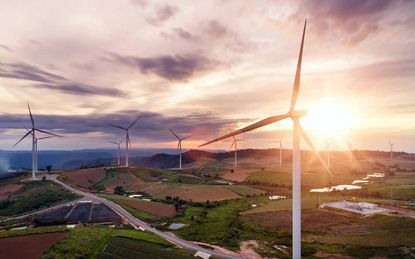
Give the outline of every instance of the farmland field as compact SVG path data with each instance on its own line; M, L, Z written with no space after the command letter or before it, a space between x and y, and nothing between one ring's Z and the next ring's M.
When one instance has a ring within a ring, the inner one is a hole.
M184 184L162 183L158 183L145 187L142 191L151 195L156 198L165 199L166 196L178 197L184 200L196 202L215 201L219 201L223 200L240 198L243 197L239 195L226 188L225 186L219 185L194 185Z
M384 247L389 246L393 247L400 246L415 246L415 219L400 217L396 217L381 215L363 218L358 216L348 215L344 215L339 213L315 209L303 210L302 219L302 228L304 241L315 242L323 244L350 245L354 245ZM265 230L272 231L284 230L291 231L291 211L281 210L281 211L257 213L243 216L244 221L254 224L258 227Z
M183 250L175 249L169 246L165 247L150 242L139 240L135 240L123 237L111 237L106 247L98 254L97 258L101 259L112 258L168 258L184 258L194 258L191 253L187 253Z
M335 174L334 177L330 177L327 173L305 172L302 175L302 185L312 188L319 187L329 186L333 184L351 184L353 180L359 176L348 174ZM246 178L245 182L252 184L275 185L280 185L291 186L292 182L291 173L286 172L274 171L259 171L251 174Z
M58 232L54 233L38 234L24 236L20 236L5 238L0 238L0 259L10 259L33 258L40 258L44 252L48 250L52 245L60 240L65 236L66 232Z
M124 190L131 191L135 191L142 188L144 186L144 182L133 174L128 172L126 168L114 168L109 170L108 169L106 176L98 182L95 183L93 187L95 190L108 192L113 193L115 187L119 186L123 186Z
M245 197L250 196L260 195L265 193L265 191L264 190L256 189L256 188L244 185L228 185L226 187L237 194Z
M74 171L67 171L62 173L58 178L63 179L72 183L77 186L88 189L98 182L105 178L106 174L106 172L104 168L94 168L90 169L85 169Z
M237 168L239 169L230 169L225 173L221 176L221 178L229 181L242 182L252 174L256 172L257 172L257 170L247 169L243 169ZM233 170L233 172L230 171Z
M155 215L159 217L174 217L176 213L175 207L172 205L166 204L147 201L146 201L120 199L115 201L119 204L125 205L154 215Z
M4 185L0 186L0 200L1 200L5 199L14 194L24 186L23 184L6 184L8 185Z

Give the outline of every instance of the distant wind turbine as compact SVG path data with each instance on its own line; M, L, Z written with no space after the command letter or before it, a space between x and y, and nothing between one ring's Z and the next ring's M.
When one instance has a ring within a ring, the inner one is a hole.
M348 142L349 150L349 158L350 164L352 162L353 156L352 146L351 142Z
M238 151L237 143L241 141L242 141L244 140L240 140L236 139L233 135L232 138L233 136L233 140L232 144L229 149L233 149L231 148L234 147L234 168L237 168L237 149Z
M390 146L390 160L393 160L393 145L395 145L391 142L389 142Z
M118 160L117 165L120 166L120 160L121 150L120 145L125 139L123 138L122 140L118 142L112 141L108 142L116 145L117 145L118 149L117 154Z
M17 145L30 134L32 135L32 180L36 180L37 164L37 140L41 139L50 138L48 137L36 138L36 132L47 134L51 136L61 137L62 136L47 131L36 128L35 127L35 123L29 104L28 105L29 115L30 117L32 128L29 129L25 128L27 129L27 133L17 142L12 146L14 147Z
M182 141L187 139L191 136L189 136L182 138L177 135L172 129L169 129L169 130L178 140L177 150L179 151L179 169L182 169Z
M125 130L125 136L126 149L125 151L126 161L125 163L127 168L129 165L129 161L128 150L130 146L131 148L131 143L129 135L129 130L141 117L142 116L138 116L128 127L123 127L115 124L109 123L108 124L112 126L120 129Z
M279 143L279 165L281 168L282 164L282 151L283 147L282 140L283 139L282 136L279 140L275 141L272 142L277 143Z
M315 152L329 174L332 175L324 160L315 148L313 143L300 124L300 117L305 116L307 112L303 111L296 111L295 106L299 92L300 84L301 67L304 41L306 29L306 21L305 21L299 55L295 77L293 91L290 108L286 114L269 117L253 124L202 144L200 147L246 132L265 126L269 124L289 118L291 118L293 122L293 166L292 189L293 197L292 202L293 210L292 214L293 220L292 219L293 225L293 258L297 259L301 259L301 180L300 137L302 137Z

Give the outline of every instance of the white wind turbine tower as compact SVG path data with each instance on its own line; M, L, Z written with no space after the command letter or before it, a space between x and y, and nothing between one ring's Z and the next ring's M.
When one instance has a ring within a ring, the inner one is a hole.
M117 165L120 166L120 162L121 150L120 145L124 140L123 138L122 140L118 142L112 141L108 142L116 145L117 145L118 150L117 152L117 156L118 160Z
M232 144L229 149L233 149L231 148L234 147L234 168L237 168L237 149L238 151L237 143L241 141L244 141L242 140L236 139L233 135L232 138L233 136L233 140Z
M41 140L51 138L56 136L49 136L41 137L39 138L35 136L35 172L39 171L38 170L38 140ZM30 130L26 128L29 133L33 134Z
M128 127L123 127L115 124L109 123L108 124L112 126L120 129L125 130L125 138L126 148L125 152L126 160L126 167L130 166L129 165L128 161L129 163L128 151L129 145L131 148L131 143L129 135L129 129L142 117L138 116Z
M393 146L394 144L393 143L389 141L390 147L390 160L393 160Z
M32 128L28 129L27 133L17 142L15 143L13 147L17 145L30 134L32 135L32 180L36 180L37 164L37 140L46 138L47 137L40 138L36 138L36 132L39 132L47 134L51 136L61 137L62 136L52 133L36 128L35 127L35 123L29 104L28 105L29 115L31 120Z
M353 153L352 149L352 145L351 142L348 142L349 150L349 158L350 164L352 161L353 155L352 151Z
M281 168L282 164L282 151L283 147L282 140L283 139L282 136L279 140L275 141L272 142L277 143L279 143L279 165Z
M301 258L301 182L300 137L302 136L311 149L315 151L319 159L323 164L330 175L331 175L330 169L328 168L320 154L316 150L314 145L309 137L300 125L300 117L305 116L307 112L303 111L296 111L295 106L299 91L300 83L301 67L304 41L306 26L306 21L305 21L299 55L295 77L293 90L290 107L288 113L266 118L253 124L200 145L203 146L249 131L265 126L269 124L289 118L291 118L293 122L293 163L292 191L293 195L292 204L293 209L292 213L293 221L293 238L293 258L297 259Z
M187 139L191 136L189 136L182 138L177 135L172 129L169 129L169 130L178 140L178 144L177 149L179 152L179 169L182 169L182 141Z

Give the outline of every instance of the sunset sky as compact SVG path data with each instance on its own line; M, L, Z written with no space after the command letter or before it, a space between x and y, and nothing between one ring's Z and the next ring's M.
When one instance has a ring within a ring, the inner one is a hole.
M308 19L298 108L306 109L309 113L302 123L321 150L325 149L328 142L333 149L343 150L348 140L358 149L389 150L389 141L393 141L395 149L415 153L415 1L350 0L346 1L230 1L157 1L135 0L10 1L0 0L0 149L12 150L12 145L27 131L23 128L30 126L27 107L29 101L38 127L64 135L61 139L48 139L39 144L39 149L75 149L109 147L108 141L119 140L123 133L105 123L114 123L126 126L140 114L142 118L131 131L133 147L176 147L176 141L167 128L172 128L183 135L193 135L182 148L194 148L203 142L268 116L282 114L288 111L304 19ZM291 148L291 122L288 120L244 135L240 148L264 148L278 146L274 141L284 136L284 147ZM224 141L207 148L228 148L231 143ZM15 149L29 149L32 141L26 140Z

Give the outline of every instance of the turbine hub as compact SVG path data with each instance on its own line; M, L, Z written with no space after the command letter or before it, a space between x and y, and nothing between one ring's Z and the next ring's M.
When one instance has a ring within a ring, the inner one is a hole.
M300 111L290 111L289 114L291 118L297 118L302 117L307 115L307 111L303 110L298 110Z

